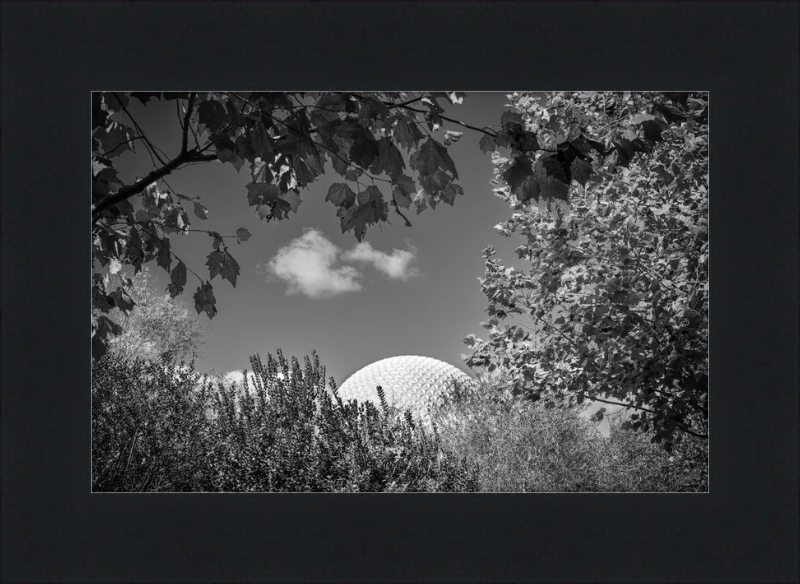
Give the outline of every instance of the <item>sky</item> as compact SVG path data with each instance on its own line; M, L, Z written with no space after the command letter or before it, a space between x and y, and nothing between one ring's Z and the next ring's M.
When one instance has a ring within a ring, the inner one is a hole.
M462 341L470 332L485 339L485 300L478 279L484 276L483 249L491 244L507 265L516 265L517 239L500 236L493 227L510 216L511 209L491 192L492 156L479 150L479 132L447 122L434 136L441 141L445 130L464 132L463 138L448 148L457 168L463 193L452 206L443 204L416 215L412 205L405 214L412 224L411 228L391 209L388 224L371 227L360 244L352 233L342 234L335 206L324 200L331 183L342 180L327 163L325 173L301 192L302 202L297 213L280 222L263 222L248 204L246 187L251 177L246 164L238 173L232 165L212 161L181 168L165 178L171 191L200 199L209 211L205 222L190 213L193 229L210 229L229 236L242 226L253 235L247 242L228 246L241 268L236 287L218 277L212 280L219 313L212 319L198 315L207 325L207 335L195 365L198 371L224 376L249 367L249 356L283 350L284 356L301 358L315 351L338 386L359 369L378 360L397 355L422 355L439 359L470 373L462 358L471 351ZM128 110L151 141L171 158L180 151L180 130L176 120L176 101L150 100L146 106L133 99ZM505 92L468 93L461 104L446 104L445 115L477 127L497 127L508 100ZM207 279L206 256L212 251L209 235L193 232L186 236L171 236L172 250L193 270ZM121 179L127 183L150 172L153 163L141 145L135 153L126 152L115 161ZM186 288L178 299L194 311L192 296L200 281L190 273ZM150 271L165 289L170 280L167 273L153 262Z

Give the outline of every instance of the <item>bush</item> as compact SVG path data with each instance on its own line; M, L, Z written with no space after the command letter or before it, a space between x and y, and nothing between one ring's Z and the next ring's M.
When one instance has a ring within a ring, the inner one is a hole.
M252 358L253 376L246 375L243 385L219 383L215 389L194 372L192 363L176 370L175 362L164 358L159 365L108 354L93 365L92 393L93 469L93 491L473 491L477 489L475 474L464 461L441 449L438 437L417 424L409 414L399 415L385 404L379 409L370 403L344 402L336 395L334 379L325 387L324 372L316 356L305 359L303 368L295 358L290 364L280 351L264 363L257 356Z
M560 407L515 396L515 378L510 372L496 369L493 374L484 375L479 381L477 392L459 394L434 413L434 420L444 447L478 468L478 487L481 492L646 492L707 491L707 444L687 435L678 439L670 454L661 446L651 443L652 434L622 430L619 423L611 419L609 438L602 436L595 425L583 415L581 407Z
M92 491L191 491L199 487L207 430L206 407L209 401L209 388L201 383L201 376L194 372L193 366L164 359L159 363L127 358L115 353L108 353L92 365Z
M317 357L305 358L303 368L295 358L290 365L279 350L276 358L269 354L265 365L258 357L251 358L255 381L252 388L247 375L241 392L233 385L220 385L216 405L217 415L212 431L214 446L209 459L212 470L212 490L231 491L450 491L475 490L476 485L464 463L439 448L437 438L418 425L409 415L399 416L385 405L380 410L370 403L344 402L336 395L334 380L330 380L331 390L325 388L324 373Z

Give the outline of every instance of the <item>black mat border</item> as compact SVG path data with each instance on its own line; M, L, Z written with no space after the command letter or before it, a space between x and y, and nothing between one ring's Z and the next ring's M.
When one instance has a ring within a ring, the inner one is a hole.
M3 3L2 237L3 581L494 581L795 581L797 577L797 189L797 6L793 3L216 3ZM89 89L254 88L262 89L462 89L466 90L557 89L707 89L711 91L712 385L711 493L707 495L89 495L88 238L88 160L80 140L88 140Z

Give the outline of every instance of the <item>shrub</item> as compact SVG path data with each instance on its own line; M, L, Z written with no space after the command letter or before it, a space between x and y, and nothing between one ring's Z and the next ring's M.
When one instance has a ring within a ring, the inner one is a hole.
M200 485L207 421L204 413L209 399L208 388L201 383L201 376L195 373L192 364L179 364L165 358L159 363L136 359L127 359L119 354L109 353L92 365L92 491L193 491Z
M218 414L211 432L214 444L209 461L213 470L212 489L224 491L411 491L475 490L476 486L464 462L441 450L436 437L427 432L408 415L400 416L383 402L380 410L371 403L343 402L336 394L334 379L330 379L330 389L325 387L324 372L316 356L305 358L303 368L295 358L291 363L279 351L276 358L269 354L265 365L257 355L251 358L254 380L252 388L247 374L241 392L233 385L220 384L216 404Z
M442 440L442 446L478 468L478 487L481 492L589 492L593 491L616 492L691 491L707 490L707 453L704 442L685 436L674 443L671 455L661 446L651 443L652 436L642 432L622 430L619 422L612 420L609 438L602 436L595 425L581 413L584 408L556 406L543 401L533 402L516 393L517 381L511 372L499 368L480 377L477 392L458 394L435 413L434 420Z
M343 402L336 394L333 378L328 389L317 357L305 358L302 368L297 359L286 360L279 350L276 358L269 354L265 364L257 355L252 358L253 376L246 375L242 385L220 383L214 388L193 370L193 364L177 366L173 359L164 358L157 364L109 353L93 364L92 391L92 459L93 491L476 491L475 474L464 461L441 449L438 437L417 424L409 414L401 415L384 404L380 409L369 403Z

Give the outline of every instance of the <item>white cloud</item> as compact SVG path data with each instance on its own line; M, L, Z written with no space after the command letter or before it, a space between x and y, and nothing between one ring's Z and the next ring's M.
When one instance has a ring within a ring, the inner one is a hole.
M267 267L270 273L288 284L287 294L291 295L300 293L314 299L330 297L347 292L361 290L361 285L358 281L360 275L356 269L350 266L335 266L340 249L328 240L318 231L311 229L278 251L275 257L270 260Z
M376 250L367 242L362 242L343 254L343 259L369 264L386 274L391 279L406 280L417 274L416 268L412 265L416 258L416 250L406 250L394 249L391 254Z
M363 242L344 252L316 229L308 229L303 235L293 240L279 250L266 266L269 273L287 284L287 295L303 294L313 299L327 298L348 292L360 291L362 286L359 280L361 276L360 270L343 262L354 262L372 266L392 279L406 280L417 274L416 268L412 265L416 258L416 250L394 250L389 254L374 249L369 243Z

